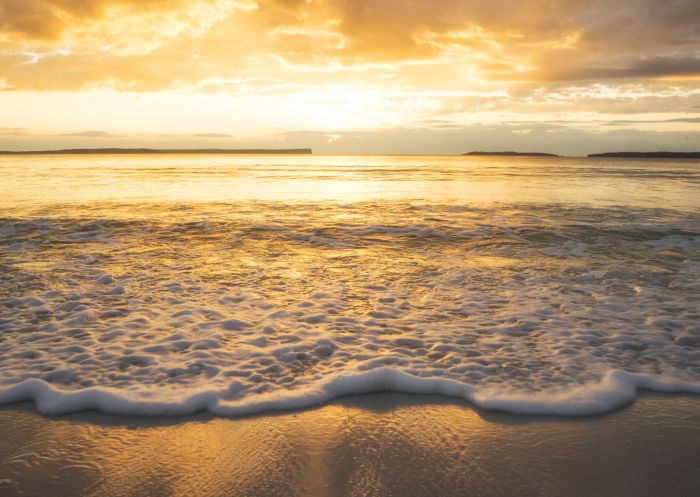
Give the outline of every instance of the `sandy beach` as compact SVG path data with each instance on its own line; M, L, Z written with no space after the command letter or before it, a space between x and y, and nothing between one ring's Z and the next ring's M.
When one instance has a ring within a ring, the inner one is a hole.
M28 402L0 409L0 495L45 496L93 495L98 496L386 496L695 496L700 483L696 465L700 447L700 398L693 396L645 395L632 406L606 415L576 418L532 417L475 410L467 403L441 397L392 394L345 397L330 404L313 409L240 418L221 418L203 414L180 418L149 418L114 416L91 412L54 417L40 416Z

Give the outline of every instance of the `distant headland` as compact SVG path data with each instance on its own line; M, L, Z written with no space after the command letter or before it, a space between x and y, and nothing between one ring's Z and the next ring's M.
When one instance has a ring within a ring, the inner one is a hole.
M613 152L593 154L589 154L588 157L627 158L664 158L681 159L685 158L696 159L700 159L700 152L669 152L661 151L659 152Z
M305 155L312 154L312 149L162 149L140 148L90 148L86 149L72 149L50 150L28 151L0 151L0 155L28 155L41 154L45 155L52 154L274 154Z
M508 151L494 152L473 151L461 155L466 156L506 156L510 157L517 156L525 156L530 157L534 156L539 157L559 157L558 155L549 153L533 152L520 152Z

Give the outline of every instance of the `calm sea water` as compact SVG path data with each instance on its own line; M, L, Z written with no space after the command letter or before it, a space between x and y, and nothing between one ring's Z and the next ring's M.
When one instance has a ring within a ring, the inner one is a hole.
M696 211L700 206L700 161L555 158L488 158L375 156L194 156L190 155L114 156L38 156L0 157L0 208L16 214L19 210L33 212L46 205L52 208L57 204L124 203L236 203L246 201L305 202L416 201L430 203L457 203L486 205L492 203L557 203L593 206L657 207Z
M568 414L600 412L632 400L639 388L700 392L700 162L613 159L335 156L27 156L0 159L0 403L32 398L47 413L92 407L112 412L172 414L204 409L226 415L309 405L343 394L387 390L463 396L482 406L515 411Z

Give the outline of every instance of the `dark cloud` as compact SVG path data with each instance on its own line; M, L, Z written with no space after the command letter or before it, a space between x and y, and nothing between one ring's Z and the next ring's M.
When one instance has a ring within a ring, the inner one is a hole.
M622 70L629 77L648 77L671 76L679 75L683 76L692 75L700 75L700 57L657 57L638 61L629 68Z
M700 123L700 117L694 117L690 118L679 118L667 120L667 122L672 122L691 123Z
M574 67L547 71L543 79L549 79L554 81L622 79L634 78L639 79L675 76L700 76L700 57L656 57L654 58L637 60L629 64L621 63L619 67Z

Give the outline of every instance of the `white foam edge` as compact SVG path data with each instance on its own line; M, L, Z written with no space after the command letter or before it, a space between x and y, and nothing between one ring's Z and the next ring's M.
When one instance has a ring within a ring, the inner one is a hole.
M370 371L333 377L320 384L302 390L288 390L260 395L234 402L222 401L224 391L208 389L193 392L179 400L158 400L158 390L151 391L152 399L130 398L126 392L108 388L91 387L79 390L63 390L40 379L28 379L0 392L0 405L32 400L40 413L54 415L90 410L120 415L173 416L186 415L204 411L223 416L240 416L274 411L300 409L320 405L342 396L387 392L427 395L440 395L464 399L483 409L530 415L581 416L605 413L632 403L641 389L664 393L685 393L700 394L700 382L681 382L668 377L645 375L616 370L609 371L600 382L586 384L564 391L552 392L500 392L492 388L481 389L451 379L421 378L389 368L379 368Z

